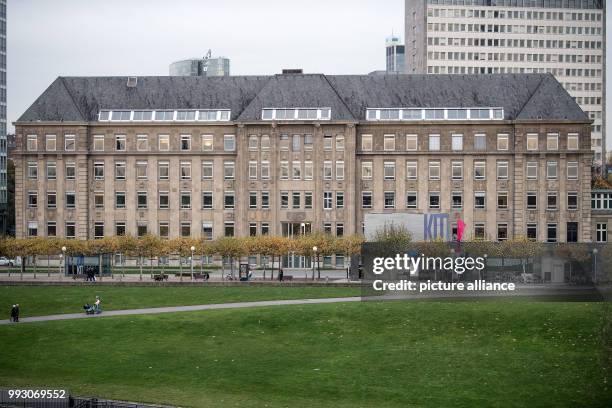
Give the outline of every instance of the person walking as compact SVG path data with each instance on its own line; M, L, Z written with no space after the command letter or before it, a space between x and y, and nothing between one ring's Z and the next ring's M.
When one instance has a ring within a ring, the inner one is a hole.
M94 307L95 309L95 313L98 314L102 312L101 305L101 301L99 297L100 296L96 296L96 299Z
M20 309L20 305L18 304L16 304L16 320L14 321L19 322Z
M16 306L15 303L12 307L10 315L10 321L12 322L16 322L17 316Z

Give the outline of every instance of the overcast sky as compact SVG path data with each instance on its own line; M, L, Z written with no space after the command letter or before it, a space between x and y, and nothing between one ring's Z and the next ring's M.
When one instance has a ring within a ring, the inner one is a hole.
M362 74L385 68L384 40L393 31L403 37L404 0L312 0L300 2L285 0L71 0L8 0L7 22L8 96L8 121L14 122L57 76L148 75L167 75L169 63L186 57L203 56L209 48L216 54L231 58L231 73L237 75L278 74L282 68L302 68L309 73L348 74ZM608 40L612 35L612 23L608 22ZM612 114L608 114L608 123L612 123ZM608 146L612 147L611 139L608 135ZM609 78L612 69L607 68Z

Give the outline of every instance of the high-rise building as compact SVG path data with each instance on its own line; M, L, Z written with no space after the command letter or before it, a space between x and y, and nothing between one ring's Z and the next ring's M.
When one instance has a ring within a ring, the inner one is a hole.
M386 71L389 73L395 72L399 73L403 73L405 69L405 55L404 51L405 47L401 40L398 36L393 35L386 38Z
M593 120L591 145L595 153L594 164L601 165L605 143L605 1L598 0L406 0L405 17L406 61L407 73L453 74L552 73Z
M7 27L6 12L6 0L0 0L0 236L7 234L7 217L8 211L7 204L8 200L7 185L7 141L6 137L7 131L6 115L7 109L7 93L6 82L7 78L6 71L7 60L6 47L6 31Z
M230 76L230 59L223 57L217 57L213 58L210 50L204 58L191 58L174 62L169 66L169 76L205 76L209 77L218 76Z

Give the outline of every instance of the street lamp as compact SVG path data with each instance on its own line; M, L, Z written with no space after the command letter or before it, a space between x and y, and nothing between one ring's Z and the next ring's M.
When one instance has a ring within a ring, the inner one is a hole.
M313 246L312 251L313 249L314 257L315 259L313 260L312 273L312 279L314 282L315 267L315 263L318 259L318 257L317 253L318 249L317 246Z
M593 283L596 284L597 282L597 259L598 249L596 248L594 248L592 252L593 252L594 260L594 276Z
M61 268L62 270L62 262L63 260L63 265L64 273L64 275L66 271L65 268L66 264L64 263L66 262L65 253L67 249L66 246L62 246L61 250L62 252L62 254L60 256L60 279L62 279Z
M196 249L195 246L191 246L191 260L190 258L191 264L191 278L192 282L194 278L194 270L193 261L195 249Z

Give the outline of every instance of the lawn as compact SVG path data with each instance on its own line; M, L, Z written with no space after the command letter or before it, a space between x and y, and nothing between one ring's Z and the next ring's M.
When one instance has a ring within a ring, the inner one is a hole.
M138 286L25 286L0 286L0 302L6 317L0 319L8 319L12 304L19 303L22 317L81 312L85 302L93 303L96 295L101 297L104 310L118 310L138 308L211 304L253 301L343 297L360 296L361 292L359 287L315 287L239 286L232 287L206 286L187 287L175 286L154 287Z
M163 403L194 407L454 407L609 407L612 402L612 392L603 367L610 356L603 351L602 342L611 340L602 330L607 306L601 303L547 303L490 300L451 302L380 302L213 311L163 315L132 316L0 326L0 386L25 386L66 387L76 394Z

